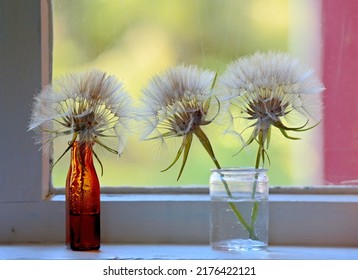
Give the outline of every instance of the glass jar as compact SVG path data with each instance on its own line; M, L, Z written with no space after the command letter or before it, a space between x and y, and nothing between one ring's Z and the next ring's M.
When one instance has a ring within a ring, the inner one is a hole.
M228 168L224 169L216 169L211 171L210 182L211 211L210 220L210 243L213 249L226 251L257 250L263 250L267 248L268 240L268 202L269 180L266 174L267 169L243 168Z

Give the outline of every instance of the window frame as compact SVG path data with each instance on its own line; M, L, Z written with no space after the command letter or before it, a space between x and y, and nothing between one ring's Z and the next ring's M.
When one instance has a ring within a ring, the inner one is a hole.
M3 134L11 140L2 142L0 146L1 166L0 173L0 243L32 243L65 242L65 202L64 195L51 193L50 181L49 157L39 152L26 128L30 114L33 94L49 81L51 70L51 57L50 52L52 39L48 28L51 17L50 0L16 1L1 1L0 6L4 14L0 18L0 35L5 34L0 47L1 62L0 69L0 84L3 90L0 116L12 120L3 124ZM109 193L104 188L101 197L101 209L102 243L158 243L181 244L209 244L209 227L210 199L207 189L193 187L183 194L180 188L167 188L151 190L147 188L139 189L134 193L124 189ZM291 188L271 187L269 199L269 245L358 246L358 225L354 214L358 212L358 190L353 186L320 186L322 187ZM20 77L18 81L12 77Z

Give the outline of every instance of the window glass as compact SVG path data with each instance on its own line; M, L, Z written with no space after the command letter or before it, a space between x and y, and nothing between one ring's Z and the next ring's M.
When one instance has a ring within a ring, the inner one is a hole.
M135 0L76 0L53 0L54 25L53 62L53 78L59 77L67 73L99 68L115 76L124 83L126 89L137 102L142 89L151 77L173 66L181 64L193 64L222 73L230 62L244 55L252 54L258 50L263 51L274 50L288 52L298 57L320 74L320 22L321 10L318 1L286 0L256 0L252 1L240 0L153 0L149 1ZM102 186L152 186L207 185L211 169L214 165L198 140L194 140L185 170L180 180L176 181L180 166L180 162L166 172L160 172L172 162L180 145L180 141L174 141L163 147L158 142L140 141L140 135L136 134L129 137L123 156L119 158L105 151L99 152L104 168L104 174L100 179ZM278 131L273 131L269 152L272 165L267 165L271 185L292 185L321 184L323 179L322 150L322 125L316 129L298 135L304 139L297 141L288 141ZM234 157L241 147L241 142L236 138L223 134L222 127L212 123L204 128L211 141L217 157L222 166L254 166L257 146L253 145ZM68 154L53 168L53 183L55 187L63 187L69 163ZM54 141L54 159L58 158L66 148L66 141Z

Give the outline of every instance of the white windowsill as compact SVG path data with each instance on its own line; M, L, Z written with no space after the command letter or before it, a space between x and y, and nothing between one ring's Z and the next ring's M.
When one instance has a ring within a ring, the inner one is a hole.
M13 244L11 245L0 245L0 259L7 260L73 260L77 259L92 260L114 260L118 259L135 260L166 260L187 259L198 260L205 259L209 260L220 259L243 259L258 260L262 259L281 260L358 260L358 248L326 247L306 247L284 246L269 246L268 250L263 252L221 252L212 250L209 245L169 245L147 244L137 244L133 245L127 244L102 244L100 251L78 252L71 251L62 244Z
M103 244L209 244L209 227L210 199L208 195L201 194L181 195L155 194L151 195L131 194L102 195L101 216L101 235ZM306 247L345 247L358 248L358 221L353 217L358 211L358 194L343 194L339 195L321 194L270 194L269 202L269 243L273 246L289 246L293 245ZM0 203L0 244L62 244L65 234L65 208L63 196L56 196L44 201L10 202Z

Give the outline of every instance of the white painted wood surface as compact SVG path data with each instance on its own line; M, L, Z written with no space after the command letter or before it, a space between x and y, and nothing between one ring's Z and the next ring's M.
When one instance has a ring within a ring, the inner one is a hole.
M26 132L31 110L33 94L41 89L41 66L40 17L40 1L25 1L17 0L13 1L1 0L0 5L0 116L1 123L0 127L1 131L0 154L0 202L39 201L41 197L42 163L41 159L42 155L38 151L38 147L34 146L33 134Z
M85 260L231 260L330 260L358 260L358 248L317 247L297 247L273 246L269 247L267 251L259 252L225 252L213 251L208 245L160 245L154 244L150 245L116 244L104 244L98 252L93 251L89 252L74 252L61 245L57 244L37 245L30 244L28 245L16 245L12 246L6 245L0 245L0 259L11 260L74 260L78 259Z
M102 195L102 214L101 218L102 232L102 239L104 243L142 243L193 244L209 244L209 221L210 203L208 195L127 195ZM333 246L358 246L358 222L354 217L358 210L358 195L271 195L269 206L269 245ZM0 203L0 243L13 243L32 242L37 243L64 242L65 230L65 208L63 196L57 196L55 199L41 202L24 202Z

